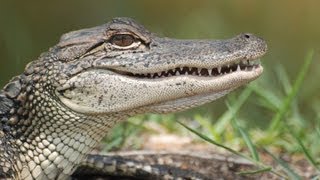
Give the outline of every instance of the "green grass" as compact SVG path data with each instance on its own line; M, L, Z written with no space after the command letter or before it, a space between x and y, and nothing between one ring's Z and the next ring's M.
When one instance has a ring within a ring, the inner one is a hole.
M271 122L271 124L269 128L269 131L273 132L277 129L281 127L281 124L279 123L283 122L284 118L285 115L290 111L290 107L297 96L297 94L302 85L302 83L308 70L313 58L313 54L314 54L313 50L310 50L307 55L304 62L303 67L302 67L292 88L288 85L287 81L282 80L283 84L287 86L286 90L289 91L281 106L279 110L275 115ZM285 76L279 76L280 78ZM289 89L291 90L287 90L287 89Z
M239 172L239 174L254 174L268 171L281 177L287 179L301 179L295 167L281 159L280 151L290 156L302 154L312 167L320 174L320 167L319 163L320 151L320 103L315 100L312 104L312 114L302 113L298 104L302 101L299 97L299 94L304 84L303 84L314 58L314 51L310 50L306 55L304 62L299 72L293 81L289 79L287 74L280 64L274 69L276 77L279 82L279 86L275 87L269 86L271 78L267 77L251 84L244 89L227 97L226 104L227 110L223 114L216 118L208 113L202 114L196 111L188 117L180 114L158 115L149 114L131 118L127 124L117 126L121 129L128 128L128 125L134 127L132 134L140 135L142 130L149 130L142 122L149 121L159 124L169 132L183 134L187 133L177 124L180 124L188 130L195 134L202 139L212 144L251 161L257 166L256 170L245 172ZM274 160L282 169L281 171L272 167L261 160L260 153L271 156ZM128 135L116 129L114 133L118 133L117 138L121 137L123 142ZM262 120L267 120L268 122L261 125L252 122L258 122ZM258 117L252 113L252 106L257 111ZM245 149L245 151L239 151Z

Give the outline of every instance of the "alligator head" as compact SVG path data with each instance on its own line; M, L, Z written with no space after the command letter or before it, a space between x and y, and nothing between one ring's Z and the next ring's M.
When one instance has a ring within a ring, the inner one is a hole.
M180 40L158 37L150 33L144 28L130 19L118 18L107 24L98 27L72 32L65 35L55 49L59 60L64 59L65 67L62 72L67 72L66 81L57 87L57 95L63 104L75 111L82 113L97 114L128 111L141 112L152 112L161 113L182 110L206 103L224 95L234 89L255 79L262 73L263 69L258 59L266 53L266 45L263 40L251 34L241 34L231 39L225 40ZM70 51L76 51L75 56L70 56Z
M266 53L266 43L261 39L251 34L242 34L226 40L180 40L157 37L129 18L117 18L106 24L92 28L71 32L64 35L58 44L29 64L23 74L13 79L0 94L0 156L0 172L12 178L25 179L64 179L68 177L115 123L131 115L147 112L165 113L183 110L209 102L226 94L232 90L255 79L261 74L263 69L258 59Z

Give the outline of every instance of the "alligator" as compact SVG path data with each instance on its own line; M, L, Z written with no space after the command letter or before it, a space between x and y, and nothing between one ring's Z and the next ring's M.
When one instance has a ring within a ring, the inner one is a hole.
M260 58L267 52L267 46L264 40L248 33L238 35L230 39L220 40L182 40L158 37L130 18L114 18L108 23L95 27L70 32L63 35L58 43L46 52L41 54L38 59L29 63L22 74L15 77L0 91L0 179L68 179L87 159L87 164L91 163L93 169L104 166L93 162L100 156L89 159L88 155L114 125L133 115L144 113L170 113L184 110L210 102L255 79L262 74L263 68L260 63Z

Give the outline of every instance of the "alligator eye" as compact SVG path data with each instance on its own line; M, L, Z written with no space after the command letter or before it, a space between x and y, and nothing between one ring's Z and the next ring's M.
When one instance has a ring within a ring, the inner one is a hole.
M132 45L135 41L135 39L132 35L126 34L119 34L115 35L111 38L110 43L111 43L117 46L124 47Z

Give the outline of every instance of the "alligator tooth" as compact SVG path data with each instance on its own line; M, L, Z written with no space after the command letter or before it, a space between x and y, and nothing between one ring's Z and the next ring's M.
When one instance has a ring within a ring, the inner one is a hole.
M182 72L183 71L183 67L180 67L180 71Z
M229 73L230 73L234 72L232 70L232 68L230 68Z
M188 71L183 71L185 72L181 71L181 74L184 75L188 75Z
M186 70L185 75L189 75L189 72L187 71Z
M201 68L197 69L199 75L201 75L201 69L199 69Z
M212 76L213 69L208 69L208 72L209 76Z
M196 73L197 72L193 71L192 75L196 75Z
M240 65L238 64L236 72L237 71L241 71Z
M174 71L170 71L171 76L174 76L175 74L175 72Z
M165 76L167 72L168 71L162 71L161 74L161 76Z
M216 68L218 69L218 72L220 75L221 71L221 67Z
M180 72L179 71L176 71L175 75L178 75L176 76L180 75Z
M158 73L154 73L153 77L157 77L158 75Z

